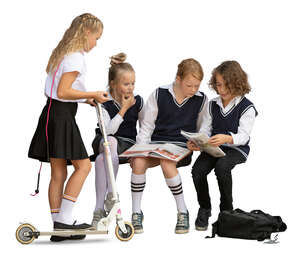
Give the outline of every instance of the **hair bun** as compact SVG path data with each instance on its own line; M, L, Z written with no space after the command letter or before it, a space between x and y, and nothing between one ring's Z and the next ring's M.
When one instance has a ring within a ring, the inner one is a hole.
M122 63L126 60L127 57L126 54L121 52L121 53L114 55L111 57L110 56L111 61L110 64L113 65L117 64Z

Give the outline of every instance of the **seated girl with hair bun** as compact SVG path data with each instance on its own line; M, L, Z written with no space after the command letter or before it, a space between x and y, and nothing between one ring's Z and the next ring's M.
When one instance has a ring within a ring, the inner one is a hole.
M137 132L136 125L140 119L143 112L143 101L142 97L138 95L134 95L135 81L135 72L133 68L129 63L125 63L126 54L120 53L111 57L111 67L109 68L108 83L109 100L102 105L103 108L104 122L109 141L115 179L116 178L119 166L119 163L128 163L127 159L119 159L118 155L122 153L136 143ZM93 215L92 226L96 228L99 221L109 213L113 205L113 197L108 168L103 146L104 139L99 128L96 128L96 136L92 144L94 154L90 159L95 161L95 169L96 205Z

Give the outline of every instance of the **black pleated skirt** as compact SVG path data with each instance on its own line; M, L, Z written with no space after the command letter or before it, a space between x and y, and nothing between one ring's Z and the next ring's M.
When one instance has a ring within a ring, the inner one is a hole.
M82 140L80 132L76 122L75 117L77 110L78 104L71 102L63 102L52 99L49 115L48 128L48 143L47 145L46 132L47 113L50 102L49 98L40 116L37 127L29 148L28 157L39 160L43 162L49 162L49 158L60 158L68 160L68 164L70 164L70 160L79 160L89 158L86 149Z

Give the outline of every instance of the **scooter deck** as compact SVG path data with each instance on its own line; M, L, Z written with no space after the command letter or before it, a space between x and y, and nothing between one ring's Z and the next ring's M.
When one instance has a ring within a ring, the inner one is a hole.
M93 235L104 234L108 234L108 231L90 230L70 230L52 231L47 231L49 232L43 231L41 232L37 230L31 233L32 236L47 236L51 235L62 236L79 235Z

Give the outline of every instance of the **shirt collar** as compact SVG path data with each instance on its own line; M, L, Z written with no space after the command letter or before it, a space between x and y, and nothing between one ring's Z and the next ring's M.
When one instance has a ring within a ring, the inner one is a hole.
M175 82L171 83L173 84L168 85L168 90L175 99L176 97L173 87L174 89ZM195 95L198 96L203 96L203 94L199 91L197 91ZM184 100L191 98L192 97L187 97L189 98L185 98Z
M232 99L228 105L224 108L223 105L222 100L220 96L219 95L216 99L216 103L222 108L224 109L228 107L228 108L231 107L235 106L241 101L243 96L237 96Z

